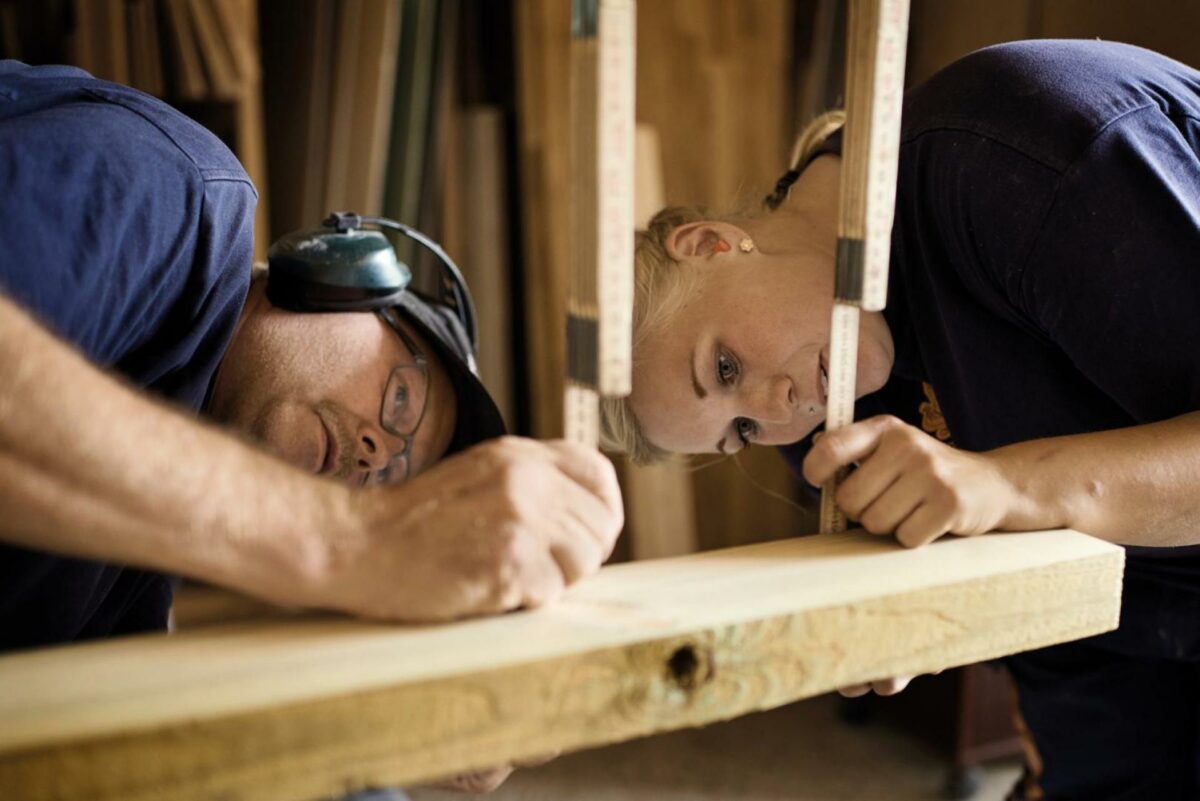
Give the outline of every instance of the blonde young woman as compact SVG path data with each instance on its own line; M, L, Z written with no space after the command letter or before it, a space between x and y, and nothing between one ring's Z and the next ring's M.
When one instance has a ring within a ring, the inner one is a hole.
M885 312L862 315L856 424L812 441L823 420L836 239L840 135L813 135L761 214L718 217L690 207L665 209L638 238L638 302L633 395L605 408L606 437L643 462L671 453L733 453L750 445L777 445L807 483L817 487L841 465L858 465L837 496L839 505L865 528L915 546L945 536L1069 526L1130 547L1121 628L1112 634L1011 659L1023 714L1045 770L1029 777L1013 798L1165 801L1200 797L1200 398L1200 73L1147 50L1099 42L1042 41L996 46L966 57L906 96L888 304Z

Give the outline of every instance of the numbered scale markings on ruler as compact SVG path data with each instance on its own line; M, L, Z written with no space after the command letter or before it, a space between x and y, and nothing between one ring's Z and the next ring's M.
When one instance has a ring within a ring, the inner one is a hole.
M636 4L631 0L601 0L599 12L598 119L597 212L598 235L599 361L599 391L605 395L626 395L631 391L632 350L634 218L634 193Z
M569 285L567 333L567 386L564 398L565 434L569 440L594 447L598 444L600 396L626 396L631 390L632 352L634 218L635 66L635 0L575 0L573 7L572 76L572 150L571 271Z
M859 311L878 312L886 305L892 226L894 221L900 126L909 7L909 0L850 0L848 23L847 119L843 153L837 280L831 327L829 393L826 427L829 432L853 423ZM823 533L843 531L847 522L833 499L847 471L843 468L822 488L820 522Z
M878 38L873 75L868 173L867 216L862 308L868 311L881 311L886 304L892 228L894 217L898 164L898 153L909 8L909 0L870 0L880 2Z
M565 389L564 401L565 425L565 438L573 443L594 447L599 439L599 395L595 390L570 383Z
M860 310L854 306L838 303L833 308L829 362L829 385L827 397L826 430L833 430L853 423L856 379L858 338ZM842 470L835 479L827 483L822 493L820 515L821 531L826 533L844 530L846 523L844 515L833 501L834 492L844 475Z

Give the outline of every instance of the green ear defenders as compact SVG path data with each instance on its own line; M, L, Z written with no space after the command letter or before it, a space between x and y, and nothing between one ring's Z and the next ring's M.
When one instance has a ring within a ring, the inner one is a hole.
M477 328L474 304L460 270L437 243L417 230L390 219L347 212L330 214L320 228L294 232L279 239L269 249L267 295L272 304L291 311L314 312L362 311L378 310L395 305L408 290L412 277L410 268L398 260L390 243L380 230L361 228L366 225L394 230L422 245L436 256L441 270L441 296L435 301L453 310L467 337L473 351L477 351Z

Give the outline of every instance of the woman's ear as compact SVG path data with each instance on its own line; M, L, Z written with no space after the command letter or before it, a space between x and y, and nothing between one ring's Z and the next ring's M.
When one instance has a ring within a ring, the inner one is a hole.
M665 243L666 250L673 260L680 261L689 257L701 257L710 255L715 252L720 252L720 245L724 240L711 221L699 221L680 225L673 229L667 236Z
M737 226L728 223L709 221L698 221L679 225L669 233L664 244L668 253L673 260L680 261L689 257L704 257L731 251L734 244L747 235Z

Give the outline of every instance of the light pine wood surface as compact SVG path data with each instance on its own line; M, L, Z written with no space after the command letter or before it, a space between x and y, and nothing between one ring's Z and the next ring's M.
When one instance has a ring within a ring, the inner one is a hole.
M410 783L559 750L573 750L729 718L887 675L926 672L1100 633L1117 625L1124 550L1069 530L948 539L913 552L862 532L796 539L681 557L611 566L571 590L562 602L546 609L440 626L388 626L327 616L242 622L168 636L149 636L13 654L0 661L0 796L8 801L198 799L319 799L363 787Z

